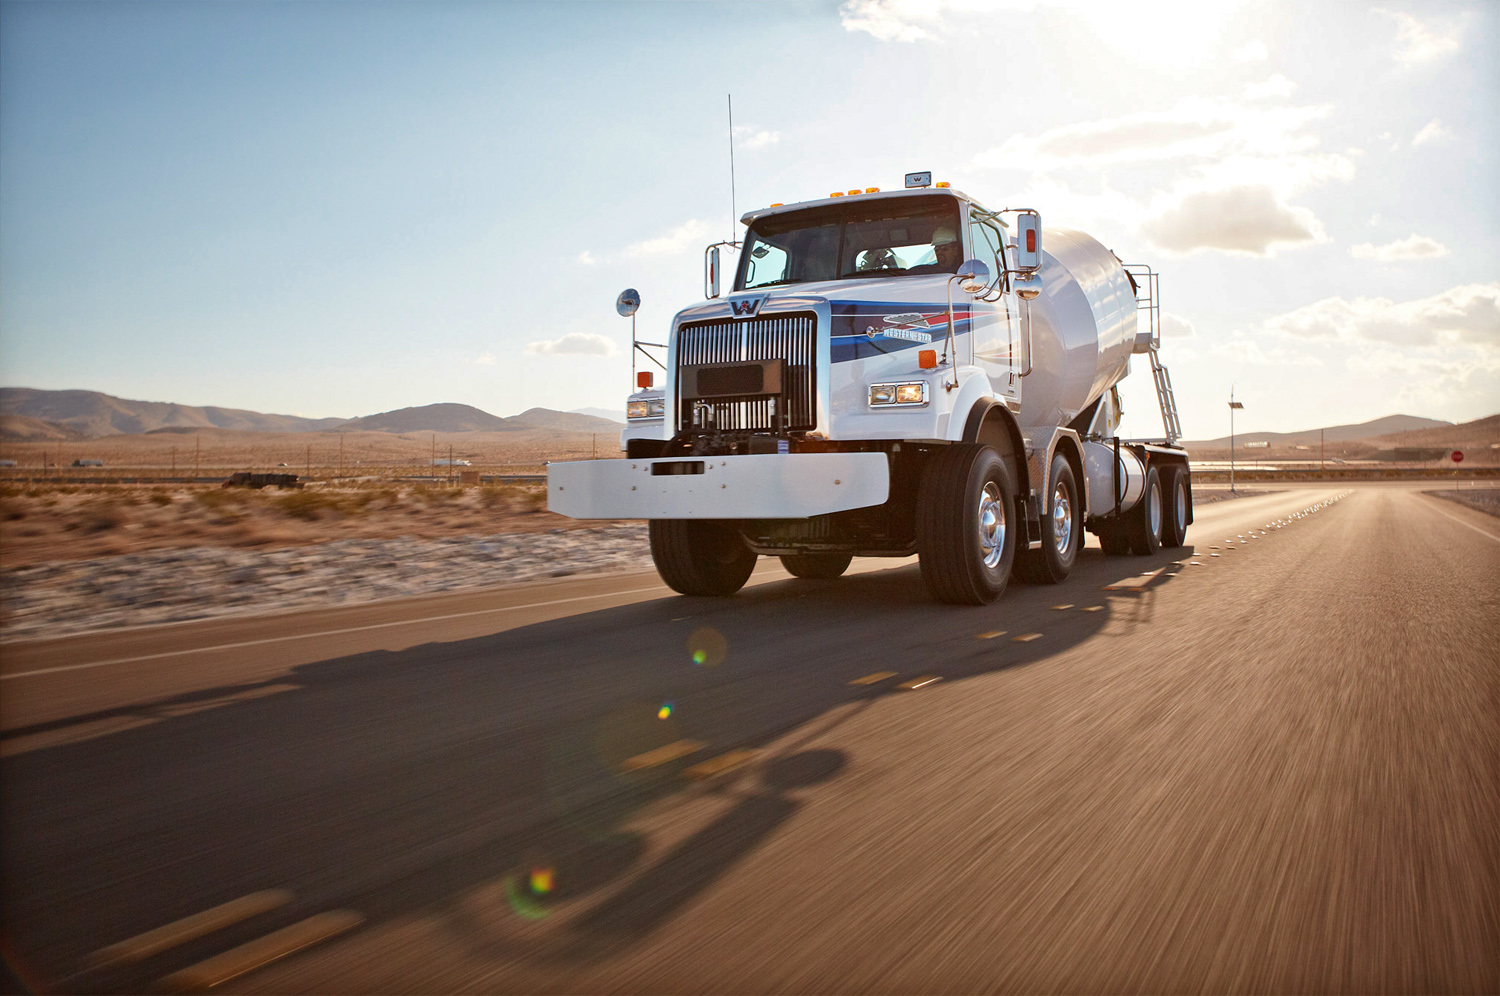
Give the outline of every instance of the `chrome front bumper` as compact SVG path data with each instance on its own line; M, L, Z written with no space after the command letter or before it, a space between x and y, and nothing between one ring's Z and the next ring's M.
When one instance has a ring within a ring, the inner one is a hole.
M548 509L573 518L712 519L756 519L799 518L881 504L889 498L889 461L884 453L811 453L584 461L548 464Z

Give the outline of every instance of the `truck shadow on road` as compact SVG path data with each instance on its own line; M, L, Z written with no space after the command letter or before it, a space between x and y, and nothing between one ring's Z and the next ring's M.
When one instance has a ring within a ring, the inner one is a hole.
M324 909L354 908L373 924L441 908L449 941L479 957L557 966L588 963L642 940L795 817L822 785L859 769L863 759L837 746L838 725L885 699L935 685L987 680L1147 623L1153 601L1188 550L1141 558L1106 558L1090 548L1062 587L1013 586L996 605L963 610L930 602L914 565L824 581L777 581L750 587L731 600L672 597L573 615L472 639L356 655L297 666L288 674L7 732L6 740L63 733L71 726L140 721L130 728L8 756L3 762L4 903L9 944L50 987L133 991L184 965ZM129 965L99 971L82 968L89 952L245 894L268 889L290 889L297 898L286 908ZM637 824L643 812L675 800L718 802L720 810L641 867L652 842ZM492 895L500 920L454 912L459 896ZM1164 571L1138 592L1102 587L1158 568Z

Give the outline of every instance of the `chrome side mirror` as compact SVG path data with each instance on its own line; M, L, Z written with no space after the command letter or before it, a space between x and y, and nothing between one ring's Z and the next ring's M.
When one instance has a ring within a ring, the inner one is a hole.
M705 269L705 295L707 299L717 299L720 295L720 251L718 246L711 246L706 250Z
M1018 213L1016 245L1017 269L1023 272L1033 272L1040 268L1042 263L1042 234L1039 214L1027 211Z
M960 267L957 276L962 290L971 295L978 295L984 293L988 288L991 278L990 269L985 262L977 258L971 258Z
M630 317L634 315L640 306L640 297L638 291L633 288L627 288L618 295L616 303L617 313L623 317Z

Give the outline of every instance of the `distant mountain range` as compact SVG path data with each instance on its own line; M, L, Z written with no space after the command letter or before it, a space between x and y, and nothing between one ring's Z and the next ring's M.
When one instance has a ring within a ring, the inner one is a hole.
M1317 445L1321 436L1326 443L1372 440L1376 437L1419 430L1434 430L1453 429L1454 423L1398 414L1360 423L1279 433L1273 432L1237 432L1233 438L1237 447L1249 442L1269 442L1274 446ZM1226 435L1217 439L1188 441L1183 441L1182 445L1189 450L1227 448L1231 438Z
M412 407L350 419L332 418L313 419L232 409L123 399L98 392L78 390L55 391L0 387L0 439L23 441L61 441L153 432L184 433L207 429L277 432L380 431L396 433L419 432L510 431L545 429L564 431L617 431L624 419L600 417L592 412L560 412L537 407L508 418L496 416L471 406L451 403Z

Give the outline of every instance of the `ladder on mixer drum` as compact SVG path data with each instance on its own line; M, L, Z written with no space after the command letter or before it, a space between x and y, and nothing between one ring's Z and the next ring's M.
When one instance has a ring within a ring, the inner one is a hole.
M1159 275L1146 264L1126 264L1125 268L1135 287L1138 313L1143 313L1150 333L1150 344L1148 353L1168 444L1175 444L1181 437L1181 430L1169 373L1159 359L1160 331Z

